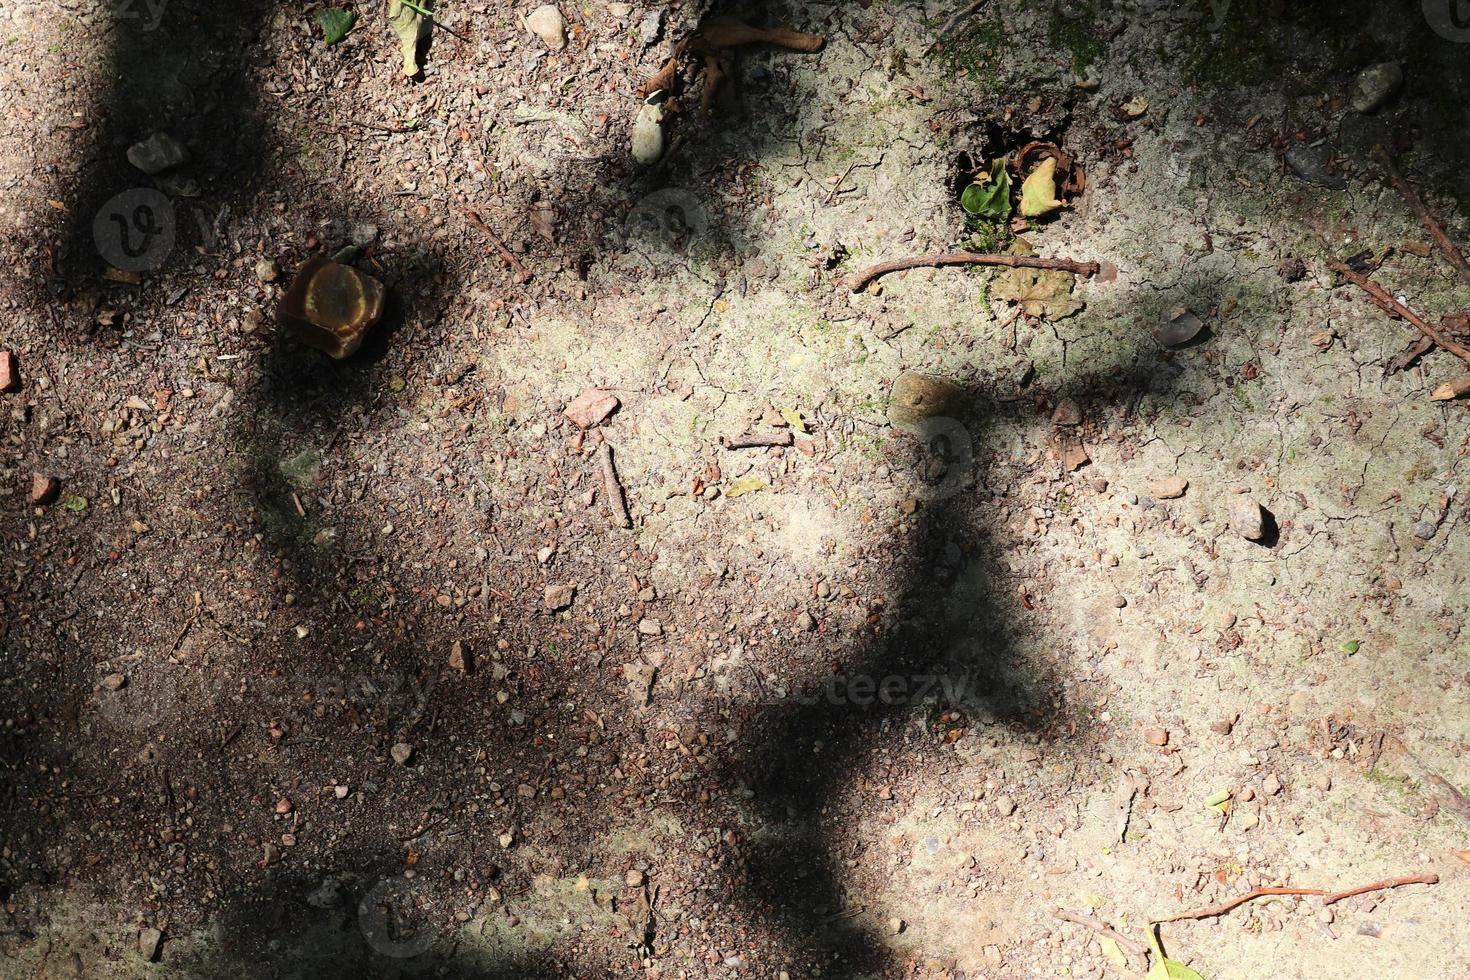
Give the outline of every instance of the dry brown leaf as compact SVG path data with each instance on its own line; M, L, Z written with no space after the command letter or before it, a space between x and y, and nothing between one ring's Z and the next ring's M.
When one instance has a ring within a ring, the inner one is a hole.
M1066 271L1017 268L1007 270L997 276L991 288L992 296L1019 304L1028 316L1060 319L1074 315L1083 308L1083 302L1072 295L1076 278Z

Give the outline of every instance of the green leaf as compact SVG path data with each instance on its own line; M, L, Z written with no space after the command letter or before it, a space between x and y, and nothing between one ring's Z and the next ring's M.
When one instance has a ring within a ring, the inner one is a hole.
M349 9L329 8L318 11L316 15L316 21L323 31L325 43L332 46L344 39L355 23L356 17L355 11Z
M963 209L968 215L1003 221L1011 215L1010 190L1010 178L1001 161L996 162L1000 165L993 167L989 180L977 181L968 186L962 193L960 202Z
M801 412L795 408L782 408L781 413L783 418L794 432L804 435L808 434Z
M89 502L87 498L79 495L69 495L62 499L62 505L65 509L79 513L87 510L89 506Z
M1049 214L1062 206L1062 202L1057 198L1056 175L1057 162L1055 157L1047 157L1023 182L1021 192L1020 213L1025 217L1040 217Z
M1355 655L1359 650L1360 646L1359 641L1355 640L1346 641L1342 646L1342 651L1349 655Z
M1169 959L1163 954L1159 940L1156 934L1157 923L1150 923L1147 931L1149 943L1154 955L1153 963L1144 980L1205 980L1198 972L1180 962Z
M737 498L746 494L766 489L766 483L755 477L747 476L736 479L727 489L725 495L729 498Z

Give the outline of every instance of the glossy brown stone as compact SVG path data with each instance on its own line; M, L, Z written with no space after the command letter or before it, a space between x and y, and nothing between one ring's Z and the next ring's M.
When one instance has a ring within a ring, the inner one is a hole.
M896 426L909 426L918 424L928 419L953 417L963 410L964 392L962 388L947 378L910 372L900 375L894 383L888 407L888 419Z
M319 256L302 266L278 308L278 319L301 342L324 352L336 359L346 358L359 349L367 332L381 319L386 291L381 282L353 268Z

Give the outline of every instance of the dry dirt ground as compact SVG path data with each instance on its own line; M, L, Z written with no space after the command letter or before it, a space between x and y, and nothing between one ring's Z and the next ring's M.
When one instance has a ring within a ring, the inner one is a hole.
M695 5L563 4L570 43L553 53L518 20L532 3L446 2L419 80L407 81L376 2L342 44L323 45L313 4L61 0L0 8L0 348L18 357L19 388L0 396L0 899L0 973L7 977L1114 977L1144 972L1053 909L1094 915L1140 943L1147 922L1269 885L1338 889L1414 873L1439 879L1339 901L1285 896L1160 928L1166 951L1210 978L1470 975L1470 706L1464 405L1426 397L1465 368L1442 350L1384 374L1414 335L1326 266L1367 251L1377 280L1434 318L1470 308L1470 292L1366 155L1384 141L1455 239L1470 242L1470 36L1447 3L988 3L934 43L959 2L771 3L730 10L826 36L819 54L746 48L709 115L677 115L663 162L639 169L628 154L639 85L705 10ZM1021 234L1039 254L1112 262L1118 276L1018 310L1001 274L964 268L910 271L854 295L843 281L868 262L957 246L971 238L957 196L971 169L1036 137L1056 141L1086 169L1086 191ZM275 331L272 311L294 266L350 240L390 290L389 317L357 357L335 363ZM109 246L150 188L166 246L134 282L106 270ZM948 377L961 391L927 430L889 421L890 393L905 371ZM190 162L154 181L128 165L127 147L158 130L182 140ZM1357 72L1382 60L1403 63L1403 89L1373 115L1351 108ZM584 434L562 412L588 385L614 392L620 410ZM595 448L612 444L633 527L613 526ZM1152 331L1179 306L1205 321L1191 346L1162 350ZM1244 540L1228 515L1245 493L1275 516L1265 541ZM465 218L473 208L532 273L521 284ZM792 446L736 450L720 440L791 427ZM61 481L54 503L31 503L32 473ZM1283 162L1313 157L1327 169L1311 184ZM575 586L569 605L547 608L553 586Z

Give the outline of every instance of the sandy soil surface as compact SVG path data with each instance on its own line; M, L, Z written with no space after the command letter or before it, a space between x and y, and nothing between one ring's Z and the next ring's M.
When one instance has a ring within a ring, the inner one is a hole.
M1209 979L1470 975L1470 663L1465 402L1428 399L1467 367L1444 349L1405 353L1418 335L1328 265L1342 259L1456 338L1470 289L1371 157L1383 144L1451 239L1470 244L1470 35L1448 3L986 3L940 3L560 4L564 49L526 28L534 3L446 2L410 81L380 3L362 2L346 39L326 45L316 4L72 1L0 9L0 351L14 354L15 387L0 395L0 973L7 977L1139 977L1146 961L1053 911L1089 916L1142 945L1151 922L1273 885L1331 892L1408 875L1435 878L1327 903L1323 895L1275 896L1159 927L1165 951ZM386 318L351 359L332 361L276 327L275 308L300 263L347 246L389 290ZM818 53L743 46L705 111L706 73L690 58L658 163L635 163L630 135L645 83L703 17L724 13L822 35ZM968 219L959 198L977 171L1037 140L1057 145L1084 176L1055 214L1015 224ZM869 263L966 247L1106 263L1098 277L973 267L920 268L849 288ZM188 159L152 177L129 161L129 148L157 132L178 142ZM592 387L617 408L584 429L574 399ZM1403 72L1361 112L1366 68ZM630 527L612 509L602 445L610 448ZM1159 327L1184 315L1199 335L1161 346ZM467 211L497 235L527 275L510 266Z

